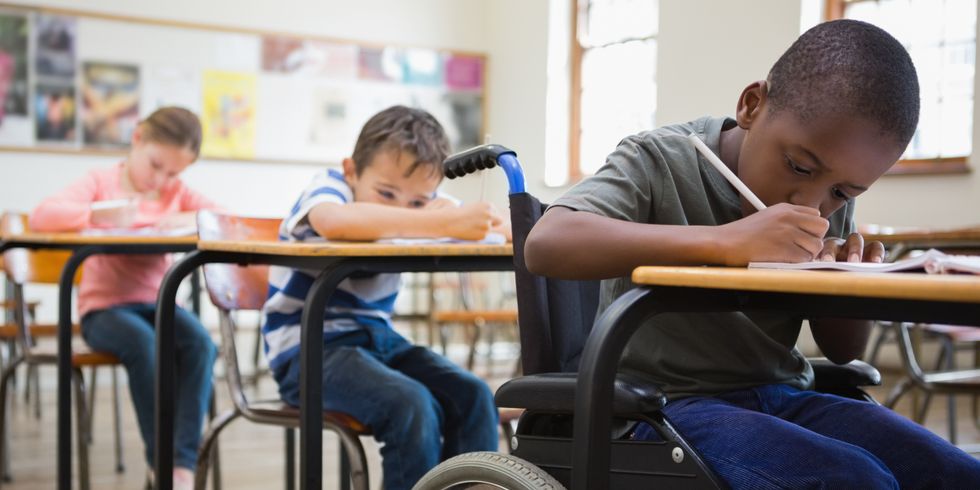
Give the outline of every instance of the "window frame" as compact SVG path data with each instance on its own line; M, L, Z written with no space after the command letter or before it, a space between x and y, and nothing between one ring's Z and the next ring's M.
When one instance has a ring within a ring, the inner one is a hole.
M971 155L941 157L922 159L900 159L885 175L932 175L955 174L967 174L973 171L968 161ZM835 20L844 18L845 8L848 3L855 3L875 0L825 0L824 20ZM974 121L976 121L977 96L974 92ZM975 140L970 145L975 150ZM976 60L974 67L976 77ZM977 40L975 36L975 45Z
M588 176L582 171L581 152L581 138L582 128L581 121L582 99L582 63L586 52L591 49L603 48L618 44L624 44L631 41L644 40L649 38L636 38L626 39L598 46L584 46L579 39L580 25L586 19L590 0L567 0L571 2L570 55L569 127L568 150L568 169L567 180L568 184L574 184ZM659 36L659 32L651 37L656 40Z

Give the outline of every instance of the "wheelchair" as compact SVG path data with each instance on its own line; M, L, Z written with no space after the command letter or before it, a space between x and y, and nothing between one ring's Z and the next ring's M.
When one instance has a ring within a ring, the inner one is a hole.
M510 442L511 453L476 452L455 456L432 469L413 487L417 490L437 490L475 488L542 489L587 488L597 490L597 486L572 481L573 455L591 454L592 449L576 443L575 416L590 420L591 413L575 413L578 363L589 345L601 341L597 337L610 334L609 329L599 329L590 337L593 325L602 323L602 317L596 318L599 296L599 281L558 280L530 274L524 262L524 247L528 233L547 207L525 191L523 172L514 152L500 145L483 145L449 157L444 164L444 176L451 179L500 166L507 175L512 226L521 357L524 375L504 383L495 394L495 403L502 408L524 409ZM608 405L602 413L612 413L608 467L596 468L591 462L586 470L603 473L601 488L624 489L647 488L693 489L726 488L725 482L718 478L661 412L668 399L655 384L625 373L617 373L612 399L593 402ZM858 360L840 367L824 359L810 359L815 372L817 390L876 403L860 386L880 385L881 377L875 368ZM660 441L634 441L627 438L636 422L646 422L660 435ZM611 305L603 317L615 310L622 297Z

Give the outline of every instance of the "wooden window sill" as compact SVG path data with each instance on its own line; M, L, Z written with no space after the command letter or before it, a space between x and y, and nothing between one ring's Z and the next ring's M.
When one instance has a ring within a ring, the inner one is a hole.
M962 174L968 174L973 171L967 162L967 157L953 157L951 158L921 159L915 159L901 160L886 173L886 175L939 175Z

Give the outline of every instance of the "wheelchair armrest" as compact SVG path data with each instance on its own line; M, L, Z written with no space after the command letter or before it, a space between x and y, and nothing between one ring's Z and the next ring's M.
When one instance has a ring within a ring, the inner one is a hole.
M862 386L879 386L882 380L879 371L869 364L862 361L856 360L844 365L835 364L825 358L813 358L809 360L813 368L815 377L815 390L832 393L842 389L847 390Z
M569 413L573 411L577 377L576 373L545 373L515 378L502 385L495 394L495 401L498 407ZM666 403L666 397L657 386L634 375L623 373L617 373L614 389L613 404L613 414L620 415L647 413L662 409Z

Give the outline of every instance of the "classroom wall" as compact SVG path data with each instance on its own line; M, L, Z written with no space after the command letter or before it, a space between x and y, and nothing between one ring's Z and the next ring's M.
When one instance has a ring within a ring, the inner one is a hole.
M549 21L564 0L416 0L409 2L367 0L356 2L283 0L278 2L219 0L206 1L132 2L124 0L87 0L83 8L116 14L134 15L342 37L358 40L488 52L488 132L493 140L517 149L528 178L528 189L546 199L553 199L568 187L547 187L543 185L547 140L561 131L546 132L546 125L562 127L567 122L548 118L545 104L549 81L547 71L549 47L560 56L564 51L549 45ZM748 82L765 76L769 66L799 34L800 0L660 0L658 124L682 121L705 114L731 114L741 88ZM946 226L980 222L980 176L975 172L964 176L886 176L859 200L857 215L860 221L901 225ZM201 161L185 174L190 185L205 189L230 209L244 214L281 215L315 167L304 165L263 165L233 162ZM42 196L55 191L89 169L107 164L105 157L15 153L1 153L0 158L0 209L29 209ZM503 175L492 172L485 183L474 178L447 184L447 190L465 199L477 199L485 186L487 197L505 207ZM20 0L22 4L79 8L74 0ZM975 140L980 143L980 118L974 117ZM248 198L261 191L269 197L260 200ZM554 35L551 43L567 40L567 35ZM550 152L549 158L560 158L561 152ZM972 157L971 165L980 165L980 159ZM218 181L222 187L206 185Z
M87 0L83 3L73 0L23 0L15 3L30 6L46 6L88 10L117 15L126 15L325 36L369 42L486 52L489 3L484 0L415 0L408 2L385 0L280 0L276 2L224 0L173 0L166 2L134 2L126 0ZM209 160L202 160L187 170L182 177L189 185L205 192L231 211L247 215L276 216L284 215L318 166L297 164L263 164ZM29 153L4 153L0 154L0 209L30 210L44 196L55 192L91 169L111 164L117 157Z

